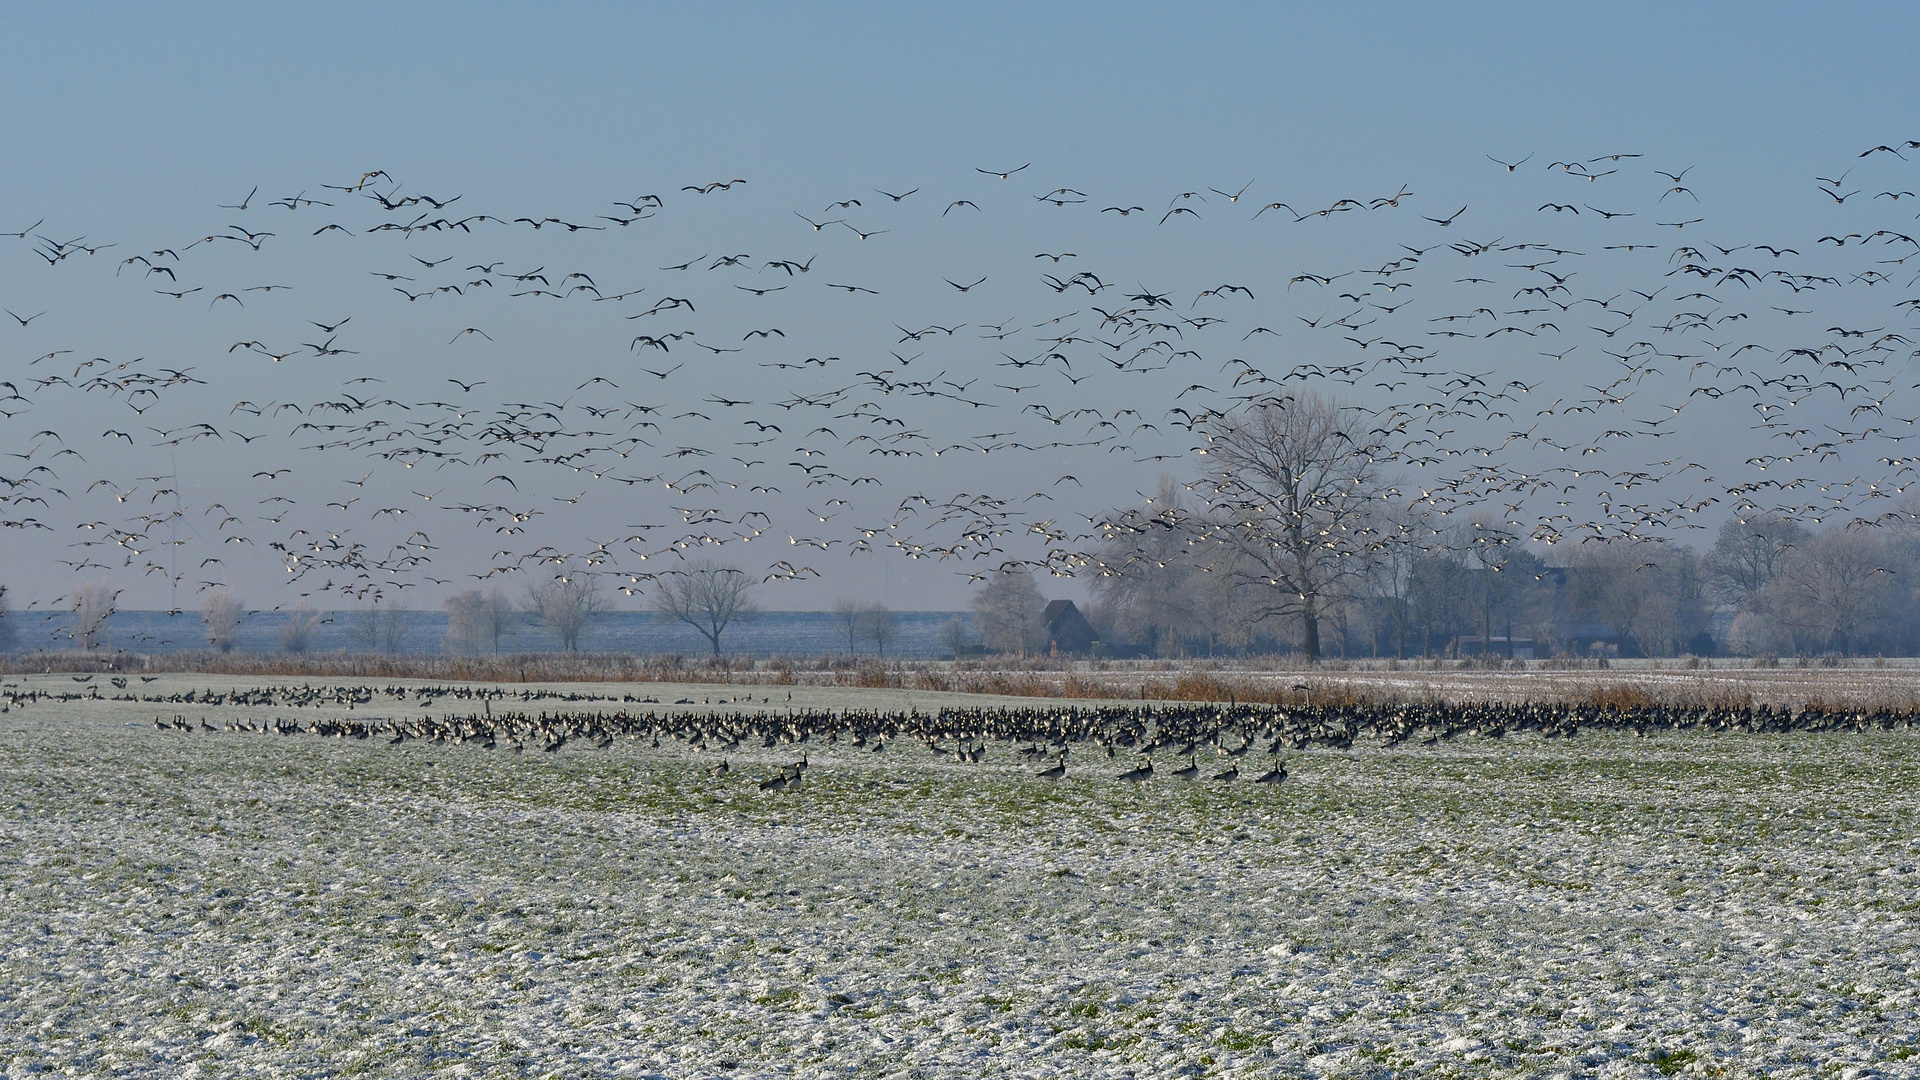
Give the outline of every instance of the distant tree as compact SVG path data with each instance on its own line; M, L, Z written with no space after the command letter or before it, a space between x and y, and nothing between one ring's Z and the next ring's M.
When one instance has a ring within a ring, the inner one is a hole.
M18 638L16 619L11 617L7 599L7 587L0 584L0 652L10 651L16 646Z
M457 594L445 601L444 606L448 614L447 646L454 651L476 653L489 649L497 655L503 637L508 633L516 608L512 601L500 590L496 588L483 593L477 588Z
M479 626L481 610L486 600L480 589L470 589L447 598L442 604L448 622L443 643L448 650L457 653L479 653L485 636Z
M499 654L503 638L511 636L513 621L518 612L518 608L510 597L497 587L487 590L482 624L487 633L486 639L493 653Z
M679 569L662 573L657 580L654 600L657 616L663 620L686 623L707 639L715 657L721 656L721 636L734 622L752 618L759 611L749 595L752 580L740 569L703 560Z
M1523 538L1509 526L1491 515L1480 515L1463 529L1458 542L1468 565L1475 570L1469 587L1485 654L1493 651L1492 641L1497 635L1508 639L1502 654L1512 659L1516 625L1530 633L1544 612L1549 592L1542 582L1546 568L1542 560L1523 546Z
M1748 611L1756 610L1763 593L1794 550L1811 538L1809 532L1796 522L1782 517L1756 514L1746 518L1732 517L1722 525L1706 558L1705 569L1713 596Z
M74 615L70 635L85 650L92 650L104 644L107 636L106 623L114 612L120 591L113 589L104 580L78 586L69 594L70 608Z
M1424 651L1427 646L1424 640L1414 643L1409 640L1419 626L1415 616L1417 573L1422 561L1442 538L1437 517L1414 500L1405 499L1387 502L1380 517L1378 549L1362 590L1373 653L1377 656L1383 648L1395 656L1408 656L1410 649Z
M1309 392L1260 399L1215 420L1206 432L1207 475L1203 486L1211 503L1207 536L1213 551L1201 554L1202 565L1227 573L1251 602L1253 621L1288 620L1298 623L1301 649L1312 662L1322 658L1321 619L1330 608L1365 581L1380 537L1377 525L1383 490L1376 463L1384 453L1353 414L1334 400Z
M884 658L888 645L898 637L898 622L894 613L883 604L875 603L865 607L861 613L860 626L863 635L874 643L878 654Z
M348 626L350 640L359 651L366 653L382 651L392 654L400 652L413 626L413 613L404 601L396 600L384 603L377 599L373 605L355 614Z
M1782 561L1762 603L1776 621L1797 632L1803 647L1828 648L1847 656L1881 631L1898 597L1895 571L1890 565L1888 546L1862 530L1831 528L1797 547L1792 558Z
M1472 626L1470 599L1467 583L1470 575L1464 559L1449 546L1430 546L1413 555L1407 573L1407 623L1418 638L1420 655L1431 656L1437 651L1444 652L1454 638L1469 632Z
M1724 646L1730 654L1744 656L1760 656L1776 654L1780 649L1781 635L1770 616L1751 610L1742 610L1737 613L1729 625Z
M956 614L944 622L939 631L939 641L943 650L949 652L957 659L962 651L969 643L969 636L965 620Z
M973 600L974 626L987 648L1006 653L1022 652L1040 647L1045 641L1043 618L1045 602L1025 567L1016 564L1003 567L992 575Z
M1202 634L1210 591L1198 580L1203 574L1191 555L1197 524L1180 498L1180 489L1173 477L1162 474L1156 494L1145 506L1130 508L1111 516L1102 526L1102 542L1094 557L1098 574L1091 586L1114 633L1159 655L1178 655L1187 640Z
M221 590L208 593L202 604L202 613L206 637L212 647L221 652L230 651L236 643L239 627L246 614L244 603L229 591Z
M382 613L376 604L358 612L355 612L347 623L348 638L358 653L373 653L379 649Z
M1576 608L1609 626L1623 638L1630 638L1646 656L1671 655L1687 650L1707 625L1704 581L1698 555L1686 545L1633 541L1619 541L1587 546L1572 561L1575 578L1574 599Z
M364 611L356 611L346 621L349 642L354 645L352 650L361 653L369 653L380 648L380 608L370 607Z
M405 640L411 631L414 619L414 613L404 601L395 600L387 604L380 624L380 642L383 649L390 654L396 654L402 651Z
M311 650L313 636L322 619L321 614L311 611L302 600L288 610L278 633L278 644L282 652L293 654L303 654Z
M573 570L529 587L525 610L529 618L554 634L566 652L578 651L580 637L593 620L606 612L610 606L597 578L578 570Z
M1700 555L1690 545L1668 544L1657 558L1657 566L1641 566L1637 573L1652 577L1653 601L1644 607L1634 635L1648 655L1673 656L1696 651L1695 642L1700 641L1709 624L1706 582Z
M866 605L859 601L849 598L841 598L834 601L831 609L831 613L835 622L845 634L848 654L851 655L857 652L857 641L866 611Z

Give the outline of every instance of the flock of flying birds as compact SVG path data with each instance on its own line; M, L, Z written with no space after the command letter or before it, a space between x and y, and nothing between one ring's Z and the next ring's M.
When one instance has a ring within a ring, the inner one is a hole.
M417 191L381 169L277 196L259 189L212 205L196 236L99 239L60 221L0 221L0 514L23 564L58 561L68 582L103 580L126 590L160 579L174 598L280 577L293 597L364 601L553 574L596 574L632 595L700 557L739 566L763 581L808 580L851 553L928 560L975 581L1010 563L1064 576L1097 572L1111 523L1163 472L1198 477L1211 425L1253 403L1310 390L1345 402L1400 504L1437 525L1474 513L1544 543L1667 539L1737 513L1859 528L1905 519L1920 452L1911 378L1920 294L1910 172L1920 139L1883 143L1805 183L1806 202L1777 236L1724 235L1697 168L1619 153L1552 161L1490 158L1478 196L1439 204L1411 183L1310 201L1241 181L1129 199L1037 177L1033 163L806 199L734 177L668 186L564 213L482 207L459 193Z

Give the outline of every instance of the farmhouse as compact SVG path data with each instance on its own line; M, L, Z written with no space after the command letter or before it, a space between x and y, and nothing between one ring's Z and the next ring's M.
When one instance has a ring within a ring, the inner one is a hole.
M1043 621L1051 651L1061 654L1083 654L1092 650L1099 637L1073 601L1061 599L1048 602L1043 614Z

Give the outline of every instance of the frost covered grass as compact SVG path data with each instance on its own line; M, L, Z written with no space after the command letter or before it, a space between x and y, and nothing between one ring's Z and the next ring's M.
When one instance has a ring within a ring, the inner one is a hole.
M467 746L152 730L153 707L107 701L33 704L0 715L0 1067L7 1075L938 1076L1920 1076L1914 964L1920 957L1920 834L1916 830L1915 734L1522 738L1292 755L1284 786L1111 779L1129 764L1075 750L1067 780L1044 782L1003 743L976 765L950 763L904 741L881 754L815 742L732 753L732 775L708 777L718 758L667 740L514 755ZM754 783L806 750L811 764L798 791L762 794ZM263 709L188 710L214 722Z

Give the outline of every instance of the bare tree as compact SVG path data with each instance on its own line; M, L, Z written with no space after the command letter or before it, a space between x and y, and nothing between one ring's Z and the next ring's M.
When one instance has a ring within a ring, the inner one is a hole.
M1422 550L1414 557L1408 571L1408 623L1417 633L1420 655L1431 656L1437 647L1444 651L1451 640L1468 632L1472 624L1467 567L1459 553L1444 545L1433 545Z
M841 598L834 601L831 612L834 619L846 636L848 655L857 653L857 641L861 628L861 622L867 609L862 602L849 598Z
M609 609L610 605L596 577L574 569L529 587L525 610L532 620L556 635L565 651L578 651L580 637L591 622Z
M1726 634L1725 647L1730 654L1755 657L1777 654L1782 638L1780 630L1768 615L1752 610L1742 610L1731 620Z
M1524 548L1521 537L1510 525L1489 514L1480 513L1460 531L1456 546L1463 552L1467 565L1475 571L1468 584L1479 623L1483 656L1492 653L1496 629L1507 639L1503 655L1512 659L1516 623L1532 635L1534 626L1543 620L1549 591L1542 582L1546 568L1542 560Z
M1208 591L1198 579L1203 575L1190 554L1198 526L1182 503L1176 481L1163 473L1154 497L1144 506L1121 511L1102 525L1102 542L1094 558L1098 574L1091 588L1113 621L1113 631L1161 656L1181 653L1184 641L1201 633Z
M385 651L390 654L397 654L402 650L405 640L412 628L414 615L410 608L403 602L397 600L387 605L380 626L380 642Z
M1209 427L1205 451L1210 465L1205 480L1213 517L1206 534L1214 551L1202 555L1202 564L1226 574L1253 599L1255 622L1275 618L1298 620L1302 650L1312 662L1322 658L1321 621L1326 610L1367 575L1380 536L1376 528L1382 490L1375 462L1384 453L1336 401L1311 393L1263 398L1237 412L1217 416Z
M447 627L444 640L445 648L457 653L479 653L484 636L480 626L480 613L486 600L480 589L470 589L447 598L442 605L447 614Z
M1644 607L1636 635L1644 651L1651 655L1671 656L1695 651L1695 643L1708 626L1708 606L1700 557L1691 546L1669 543L1657 558L1658 566L1640 566L1639 574L1652 577L1654 594L1651 602Z
M1804 643L1849 654L1880 630L1896 597L1895 575L1886 545L1865 532L1832 527L1796 549L1793 557L1783 562L1767 591L1765 606L1778 622L1799 632Z
M313 636L322 618L321 614L311 611L302 600L287 611L286 617L277 634L280 651L293 654L303 654L311 649Z
M707 639L716 658L721 655L720 643L723 633L734 622L751 618L759 611L748 594L752 580L739 569L703 560L679 569L662 573L656 582L655 605L658 618L686 623Z
M1684 545L1622 540L1584 547L1574 559L1575 605L1593 614L1623 637L1630 638L1645 655L1672 655L1688 648L1695 637L1706 627L1706 610L1698 556Z
M1042 619L1045 602L1024 565L1013 564L1004 566L992 575L973 600L974 624L984 645L994 650L1011 653L1039 648L1046 641Z
M1723 524L1706 559L1705 568L1712 590L1719 598L1744 610L1755 611L1762 594L1794 549L1811 537L1804 527L1789 519L1768 515L1756 515L1742 519L1734 516Z
M381 612L376 605L354 613L346 624L348 638L358 653L371 653L377 651L380 637Z
M448 615L446 645L455 651L475 653L488 649L497 654L502 639L509 630L515 609L513 602L500 590L496 588L483 593L478 589L467 590L448 599L444 605Z
M874 642L878 655L885 657L888 645L896 639L898 634L898 622L894 613L883 604L876 603L865 606L861 613L860 626L863 636Z
M956 614L943 623L939 631L939 640L943 649L952 653L956 660L969 642L969 636L965 620Z
M72 590L69 597L73 618L70 634L83 650L91 650L104 644L107 636L106 623L114 612L120 591L112 589L104 580L81 585Z
M485 599L482 624L486 632L486 639L494 654L500 653L502 640L512 634L513 621L518 612L518 608L510 597L498 588L488 589Z
M246 614L244 603L229 591L219 590L208 594L202 604L202 613L206 637L212 647L221 652L231 651L236 642L240 625Z
M1419 625L1421 590L1430 583L1422 580L1420 571L1439 535L1434 516L1412 500L1388 501L1380 523L1380 542L1372 573L1367 577L1367 616L1374 654L1386 646L1395 657L1409 655L1409 634ZM1424 637L1418 647L1423 653L1428 646Z

